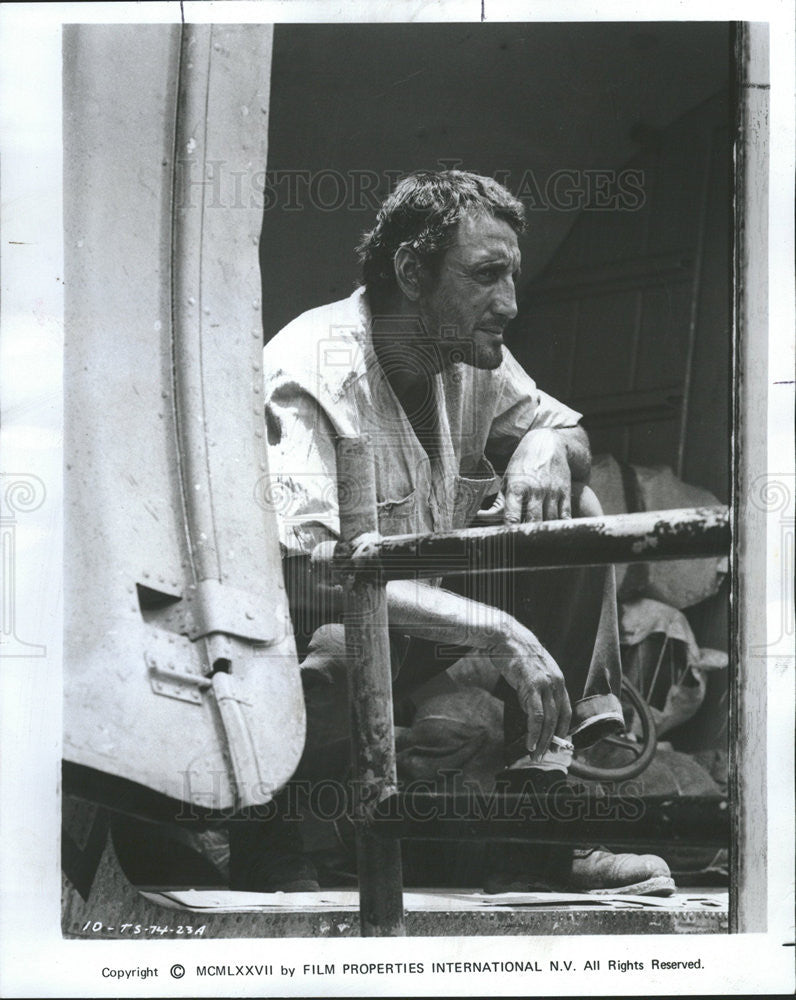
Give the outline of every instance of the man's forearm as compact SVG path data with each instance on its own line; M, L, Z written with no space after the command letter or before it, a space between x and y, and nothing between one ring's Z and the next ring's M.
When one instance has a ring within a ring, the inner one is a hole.
M496 633L509 634L516 623L512 617L499 609L485 605L449 591L418 581L389 581L386 588L388 612L390 628L411 636L452 645L486 649L495 639Z
M391 630L433 641L484 648L492 642L497 631L509 632L514 620L504 612L420 581L399 580L388 582L386 587L389 623ZM343 610L343 589L332 582L328 565L316 560L310 569L309 558L294 557L284 560L284 569L292 613L307 612L320 623L340 621Z
M482 651L500 674L516 692L528 726L526 744L533 760L541 759L553 734L563 737L569 730L571 711L563 675L559 667L534 634L507 613L419 581L388 581L386 588L389 628L403 634L447 645L474 648ZM315 589L325 611L342 607L342 587L325 585L319 577L328 564L315 557L312 585L300 589L307 599Z

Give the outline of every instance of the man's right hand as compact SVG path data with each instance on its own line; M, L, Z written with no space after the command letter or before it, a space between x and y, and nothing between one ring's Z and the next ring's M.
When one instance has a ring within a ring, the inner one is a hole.
M548 748L553 734L564 739L568 735L571 717L571 707L562 672L555 661L532 632L511 618L495 643L484 649L507 682L516 690L520 704L527 717L527 747L533 761L541 760Z

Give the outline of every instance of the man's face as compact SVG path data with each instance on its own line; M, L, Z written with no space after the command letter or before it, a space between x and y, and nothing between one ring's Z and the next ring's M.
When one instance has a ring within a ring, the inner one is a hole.
M421 316L427 333L443 346L443 362L446 366L458 359L481 369L496 369L502 361L503 330L517 313L514 281L519 272L520 256L516 234L506 222L481 213L464 216L457 228L455 241L445 253L436 278L419 300Z

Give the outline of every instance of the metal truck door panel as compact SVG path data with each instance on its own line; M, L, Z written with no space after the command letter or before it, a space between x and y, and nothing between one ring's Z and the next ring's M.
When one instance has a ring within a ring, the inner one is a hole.
M215 809L263 802L292 775L304 744L304 706L272 512L259 507L257 481L267 473L261 386L260 278L257 258L267 135L271 29L263 26L72 26L64 34L64 154L66 465L64 758Z

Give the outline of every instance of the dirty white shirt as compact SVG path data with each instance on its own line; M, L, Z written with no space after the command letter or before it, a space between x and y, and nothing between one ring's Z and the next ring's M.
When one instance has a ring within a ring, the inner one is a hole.
M486 496L498 492L500 483L484 452L509 456L530 429L574 427L582 416L540 390L504 346L502 365L490 372L459 363L434 377L434 398L441 441L440 456L430 460L376 360L370 333L371 320L364 288L358 288L349 298L305 312L280 331L264 348L263 359L269 474L262 496L276 511L280 540L286 556L311 552L317 543L339 536L338 490L358 485L338 483L335 453L336 437L370 434L375 454L379 528L382 534L442 531L466 526Z

